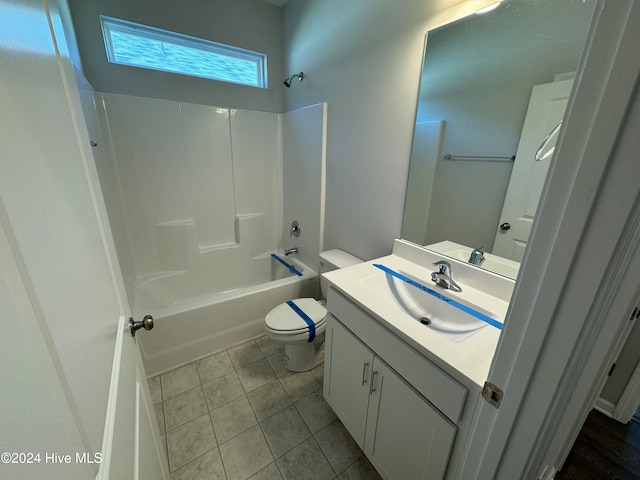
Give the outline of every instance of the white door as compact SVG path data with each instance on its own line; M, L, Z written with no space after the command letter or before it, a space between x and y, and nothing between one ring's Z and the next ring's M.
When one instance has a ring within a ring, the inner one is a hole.
M492 253L518 262L522 260L549 167L551 158L547 158L541 161L535 161L536 153L546 137L562 121L574 80L565 80L556 82L534 86L523 128L495 239Z
M152 480L168 478L168 465L164 448L162 444L138 347L130 332L127 318L121 317L121 327L116 343L113 381L117 386L112 389L104 439L104 450L105 454L98 477L99 480L118 479Z
M0 428L0 444L40 455L39 467L47 470L46 479L88 478L86 472L97 478L150 479L169 478L150 401L135 341L126 330L127 302L94 163L57 4L52 0L0 0L0 173L0 221L8 245L1 257L4 265L15 266L16 273L6 277L8 296L14 307L4 319L10 328L2 328L8 345L22 341L38 354L28 354L22 350L2 349L3 382L2 393L3 417L11 418L12 428ZM48 392L43 395L30 385L40 380L19 374L25 370L21 358L27 355L27 363L36 362L54 373L47 376ZM16 463L8 474L13 478L37 478L34 464ZM35 444L34 425L45 431L39 444ZM54 404L48 410L41 397ZM23 402L9 401L14 395Z

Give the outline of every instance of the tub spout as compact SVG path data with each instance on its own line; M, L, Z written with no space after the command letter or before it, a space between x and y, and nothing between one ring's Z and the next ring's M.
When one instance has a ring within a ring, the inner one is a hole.
M294 248L287 249L284 251L284 255L287 256L291 255L292 254L298 254L298 248L296 247L292 247Z

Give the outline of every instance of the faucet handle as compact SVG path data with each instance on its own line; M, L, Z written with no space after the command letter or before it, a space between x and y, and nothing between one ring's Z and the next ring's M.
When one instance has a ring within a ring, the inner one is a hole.
M439 260L441 261L437 261L432 264L434 266L438 266L439 268L439 273L446 274L448 269L450 273L451 271L451 267L450 263L444 260Z
M470 263L479 266L485 261L484 254L484 247L474 248L473 250L468 261Z

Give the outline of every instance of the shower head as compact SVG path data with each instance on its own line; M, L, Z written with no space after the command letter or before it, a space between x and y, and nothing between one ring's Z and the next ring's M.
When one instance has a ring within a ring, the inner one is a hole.
M304 76L303 71L299 73L293 74L289 77L287 78L283 81L284 85L288 88L290 88L293 80L297 78L300 82L303 80Z

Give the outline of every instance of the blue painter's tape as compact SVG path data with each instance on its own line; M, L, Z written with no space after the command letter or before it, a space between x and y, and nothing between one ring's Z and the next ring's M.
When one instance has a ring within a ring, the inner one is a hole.
M434 297L449 304L453 307L463 311L468 314L483 321L500 330L502 329L503 324L497 320L490 317L436 291L397 272L381 264L373 264L373 266L385 272Z
M293 266L286 262L276 254L272 253L271 256L273 258L282 264L292 273L293 273L298 276L303 276L303 274Z
M297 305L291 300L290 300L285 303L292 309L306 322L309 327L309 336L308 343L312 342L315 338L315 322Z

